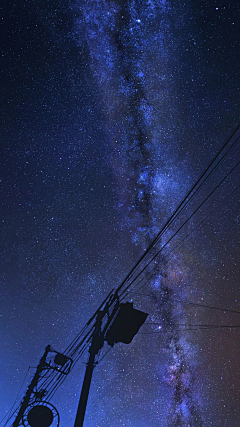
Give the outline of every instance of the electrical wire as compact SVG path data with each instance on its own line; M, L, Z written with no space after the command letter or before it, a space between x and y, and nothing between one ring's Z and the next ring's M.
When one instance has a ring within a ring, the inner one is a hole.
M224 177L217 185L191 214L183 223L177 230L168 240L155 254L150 260L137 275L128 285L122 292L119 296L123 299L123 296L136 280L157 257L163 250L172 240L182 229L187 223L206 202L222 184L230 175L236 168L240 163L240 159L234 166Z
M19 409L21 405L21 402L16 409L14 411L8 418L4 425L2 426L5 427L6 427L11 418L16 414Z
M163 228L150 245L146 252L143 255L133 269L135 270L136 266L139 266L142 259L149 253L151 249L158 240L163 233L177 217L182 211L193 197L196 195L199 190L216 169L223 160L230 152L233 148L236 143L239 139L239 136L232 145L214 167L212 170L200 185L201 186L197 187L201 180L214 163L217 158L227 145L237 131L239 127L239 125L221 148L221 149L202 174L201 176L181 203L167 222ZM85 350L85 347L82 352L81 349L87 337L93 329L93 326L84 338L79 342L78 341L82 336L88 327L94 319L100 309L106 301L113 291L113 289L108 296L101 305L100 307L91 318L73 341L67 348L64 353L69 355L69 357L73 358L79 349L80 350L79 357L76 358L79 359ZM63 381L60 376L58 381L56 377L56 383L53 388L51 392L57 388L59 381ZM140 273L141 275L144 270L155 257L153 257ZM137 276L124 291L125 292L137 278ZM118 289L118 292L123 285L124 280ZM127 275L130 277L133 270ZM195 188L196 188L195 193L191 194ZM203 201L205 202L210 196L209 196ZM194 212L189 218L188 220L193 216ZM197 210L203 205L201 204ZM217 186L214 191L219 187ZM222 180L219 185L223 182ZM189 195L191 197L188 199Z
M168 226L167 229L172 223L172 222L176 220L178 216L179 216L189 203L197 194L213 173L219 166L223 160L227 157L234 147L236 143L240 140L240 136L237 137L237 138L225 153L223 156L217 163L213 168L195 191L189 198L186 203L177 213L173 220Z
M56 371L49 371L49 375L44 380L41 384L41 388L44 389L48 389L48 393L47 393L46 397L49 397L53 390L54 390L59 387L66 378L66 375L60 373ZM67 356L72 358L73 359L73 363L72 368L73 368L82 355L83 353L86 349L88 345L89 335L93 328L93 326L91 329L85 336L80 343L78 343L72 354L66 354ZM76 355L77 350L78 354ZM72 357L74 356L77 358ZM69 348L71 348L70 345ZM87 339L87 344L86 342Z
M226 329L236 329L240 328L240 325L185 325L188 327L184 328L177 328L177 330L188 331L207 330ZM172 331L173 329L175 330L177 326L181 326L183 325L179 325L175 324L177 325L171 325L171 328L169 328L169 331L166 327L165 330L161 329L165 326L162 326L160 330L156 331L143 332L139 332L139 334L144 335L155 334L159 334L159 333Z
M165 267L168 263L173 257L173 255L169 257L169 256L172 252L174 254L176 249L178 249L182 243L190 237L213 213L216 209L217 209L231 197L235 194L236 191L240 189L240 184L224 199L209 213L181 240L164 258L164 262L161 263L161 268ZM139 291L146 285L148 284L152 277L152 275L156 269L159 269L159 264L155 265L154 265L152 269L146 273L146 275L135 284L133 288L137 287L141 282L149 276L149 277L145 282L138 290Z
M196 303L184 300L172 298L171 299L172 302L176 302L182 304L190 305L202 308L212 309L224 312L227 312L235 314L240 314L240 311L239 311L232 309L225 308L219 307L214 306L200 303ZM129 293L133 293L135 295L153 298L157 298L156 297L155 295L145 294L140 294L131 292ZM168 298L163 296L161 296L160 299L167 300L168 300Z
M20 396L21 391L24 383L26 379L30 369L30 367L28 367L28 369L25 375L18 392L14 402L13 404L7 413L2 419L0 422L0 425L8 415L9 413L10 417L7 421L8 422L16 411L16 409L11 416L11 414L10 414L17 402L17 401L23 397L23 394ZM6 425L5 423L4 426Z
M60 378L55 380L55 384L50 388L47 395L46 394L46 398L51 399L55 394L58 388L60 387L67 377L65 374L64 376L60 377L58 377ZM88 344L86 344L82 349L81 354L80 352L78 356L75 360L72 366L72 370L73 368L82 356L84 352L85 352L88 347Z
M109 298L110 298L114 291L114 288L113 288L92 316L81 330L70 344L68 345L63 354L69 355L70 358L72 353L70 352L73 351L74 353L74 346L81 337L88 327L89 327L96 317L98 313Z
M209 178L231 151L239 139L239 136L218 161L215 165L212 170L210 170L213 165L232 139L239 129L240 125L238 125L234 131L211 161L187 194L174 211L146 250L142 255L126 277L121 283L117 289L115 296L121 289L122 291L119 297L124 298L123 296L138 278L159 255L163 250L182 229L186 224L222 184L234 170L239 165L240 161L238 162L192 213L160 249L154 255L134 278L128 283L143 261L145 259L151 254L151 251L159 241L161 237L182 212L203 186ZM86 349L87 345L91 338L92 326L85 336L82 338L102 307L110 297L114 290L112 290L94 314L89 320L79 333L69 345L64 352L65 355L70 354L72 358L76 356L76 359L73 364L74 365ZM49 396L54 394L59 385L64 381L65 377L62 377L62 374L55 372L43 381L42 386L49 386L55 378L55 383L50 389L48 393ZM179 300L178 302L203 307L206 305L188 302ZM231 310L223 309L211 306L208 306L208 308L234 312ZM111 347L105 354L99 362L104 358L111 349ZM220 326L223 327L240 327L236 325L234 326ZM12 409L17 400L16 398ZM125 284L126 288L122 290Z
M124 291L120 295L121 298L123 295L143 272L148 266L177 234L190 219L201 207L233 171L237 166L240 162L238 162L230 171L220 182L204 200L194 211L180 227L171 237L165 244L144 267L141 271L130 283ZM73 358L80 349L78 360L80 358L85 348L81 352L82 347L88 336L92 332L93 326L91 328L82 340L78 342L79 339L91 324L96 316L98 311L97 310L92 317L82 329L78 335L65 351L69 356ZM55 379L55 383L49 391L49 397L53 393L64 380L61 375L56 374ZM231 150L239 138L237 138L233 145L229 148L222 158L217 164L214 168L201 184L201 187L203 184L218 166L223 159ZM53 378L49 378L48 380L49 386L52 382ZM157 237L153 240L156 241L161 237L159 233ZM185 208L186 204L184 205L182 202L181 207L182 205L181 211ZM154 246L153 241L148 250L149 252L150 248ZM110 296L113 291L111 291L109 295ZM224 147L229 142L228 140ZM121 287L121 284L118 289L118 291ZM209 164L212 165L214 161ZM171 222L168 221L169 226ZM165 226L164 229L168 229ZM146 254L145 252L144 256L145 258ZM175 217L172 221L177 218ZM194 196L192 194L191 198ZM102 303L101 308L104 303ZM91 337L87 340L89 341ZM177 212L180 214L180 211ZM106 302L106 298L104 302Z
M183 323L181 324L177 324L161 325L161 328L168 327L172 328L173 327L175 328L176 326L185 327L183 328L188 327L205 328L214 328L212 329L219 328L240 328L240 325L238 324L231 325L213 324L189 324Z
M240 128L240 124L238 124L234 131L223 145L219 151L211 161L195 183L187 194L174 211L169 218L162 228L158 233L149 246L136 263L122 282L118 288L118 293L132 276L134 272L147 255L157 242L165 231L166 231L169 226L174 220L177 214L187 201L191 194L197 187L206 173L212 166L218 157L222 152Z
M110 347L100 359L98 362L98 366L100 363L107 355L112 349L114 347Z

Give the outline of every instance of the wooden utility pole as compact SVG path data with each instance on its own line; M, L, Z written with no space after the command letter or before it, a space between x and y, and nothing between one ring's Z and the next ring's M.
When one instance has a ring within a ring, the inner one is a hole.
M19 427L19 425L26 409L27 409L31 396L34 390L34 388L37 384L41 373L46 364L46 358L50 350L50 346L49 344L46 348L44 353L38 365L35 373L29 386L28 387L22 402L18 413L12 426L13 427Z

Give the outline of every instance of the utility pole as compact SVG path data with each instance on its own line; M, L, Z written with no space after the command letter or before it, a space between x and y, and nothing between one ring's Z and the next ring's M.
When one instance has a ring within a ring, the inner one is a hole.
M89 349L89 358L87 364L81 393L78 408L76 417L74 427L82 427L83 425L86 409L89 392L94 367L96 366L96 357L99 351L102 347L104 342L103 341L103 337L101 331L101 326L102 322L103 312L100 311L98 314L92 339L91 345Z
M99 310L94 327L94 331L92 337L91 344L89 350L89 355L80 397L78 408L74 425L74 427L82 427L83 425L86 409L87 403L91 382L94 367L96 366L96 358L101 348L103 347L105 334L115 315L119 308L119 301L117 293L113 294L115 295L111 295L109 299L106 303L102 311ZM102 320L107 313L108 318L105 324L102 329ZM109 309L111 305L115 305L111 313L109 313Z
M149 315L133 308L133 303L120 303L117 290L114 294L111 292L91 319L91 323L95 317L95 323L86 342L90 342L89 355L77 411L74 427L83 427L84 420L89 392L94 368L97 364L97 357L104 344L105 340L109 346L113 347L115 343L121 342L127 344L129 344L137 333L139 329ZM31 400L34 393L36 398L36 390L34 390L38 383L42 372L44 368L56 370L63 375L67 375L71 368L73 361L71 358L54 350L48 345L37 367L33 378L27 389L12 427L18 427L26 414L27 409L31 403L32 405L30 412L34 420L35 426L39 425L39 410L45 408L41 413L42 418L46 417L46 405L44 406L35 405L36 401ZM56 353L53 363L48 357L48 353Z
M37 367L36 371L32 380L29 386L28 387L22 402L18 413L12 426L13 427L19 427L19 425L26 409L27 409L31 396L33 392L34 388L37 384L41 373L46 364L46 359L48 354L50 350L50 346L49 344L46 348L44 353Z
M121 342L129 344L149 315L133 308L133 303L120 303L117 291L116 290L115 294L110 296L103 309L98 311L93 333L91 337L91 342L89 350L89 355L82 388L77 412L74 427L83 427L84 420L92 376L93 370L97 363L96 358L103 345L106 340L111 347L116 343Z

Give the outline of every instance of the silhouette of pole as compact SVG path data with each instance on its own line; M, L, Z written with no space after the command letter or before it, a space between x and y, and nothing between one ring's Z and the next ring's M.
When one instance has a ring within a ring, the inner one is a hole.
M98 311L95 324L90 347L89 350L89 355L80 397L78 408L74 425L74 427L83 427L83 425L86 409L87 403L91 382L94 367L96 366L96 357L104 344L104 338L106 333L111 323L119 308L119 298L116 290L115 295L110 295L110 297L107 301L103 309ZM107 315L107 320L104 326L102 328L102 321L105 315ZM112 306L114 306L110 314L109 308Z
M44 353L37 367L36 371L32 380L29 386L28 387L22 402L18 413L13 424L12 423L12 427L18 427L26 409L27 409L29 402L35 386L37 385L39 378L40 375L46 363L46 359L47 355L50 350L50 346L49 344L46 348Z
M82 388L79 403L75 421L74 427L82 427L83 425L86 409L87 403L91 382L94 367L96 366L96 357L100 349L102 348L104 340L101 331L102 318L104 314L101 310L98 314L96 321L94 332L92 338L91 345L89 349L89 357L86 369Z

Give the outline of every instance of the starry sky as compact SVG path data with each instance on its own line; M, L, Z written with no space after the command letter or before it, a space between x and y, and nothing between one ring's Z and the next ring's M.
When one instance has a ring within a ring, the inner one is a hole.
M22 0L4 1L1 7L3 36L2 63L1 221L1 238L0 309L1 337L0 420L6 415L20 390L24 391L47 344L61 352L67 347L104 299L112 288L118 286L194 183L239 123L240 67L239 1L193 0L178 1L166 0ZM150 315L131 345L117 344L95 369L84 425L88 427L238 427L240 416L240 371L239 367L240 333L238 328L210 330L182 331L180 324L240 325L240 314L181 304L179 300L240 311L239 262L240 221L239 168L237 167L164 251L150 280L139 291L140 295L129 294L126 299ZM60 413L60 426L73 427L87 356L86 352L51 400ZM240 158L239 141L197 196L161 239L163 244L229 172ZM170 331L164 328L171 322Z

